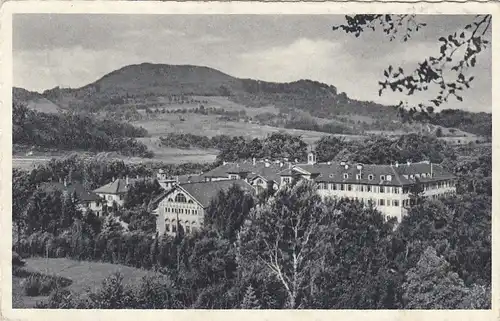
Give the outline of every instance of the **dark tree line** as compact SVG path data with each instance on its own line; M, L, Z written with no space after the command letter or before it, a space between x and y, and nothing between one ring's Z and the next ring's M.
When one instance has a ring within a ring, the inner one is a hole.
M218 135L211 138L192 134L183 134L171 133L164 137L159 138L164 146L182 148L212 148L220 150L217 160L232 161L255 158L259 159L264 158L276 159L283 158L305 160L307 152L307 145L300 137L284 133L273 133L262 139L256 138L252 139L242 136L238 136Z
M137 137L144 137L148 134L145 129L135 127L126 123L117 122L113 120L101 120L85 115L68 113L62 114L49 114L31 110L22 105L13 104L13 143L32 146L55 148L64 150L73 149L83 149L89 151L117 151L123 154L139 156L152 157L152 152L148 150L146 146L135 139Z

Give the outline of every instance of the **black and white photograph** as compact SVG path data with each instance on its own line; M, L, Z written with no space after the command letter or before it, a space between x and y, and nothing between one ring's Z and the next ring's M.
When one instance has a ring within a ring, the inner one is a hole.
M254 12L223 13L153 12L36 12L12 14L12 114L6 111L11 101L4 103L5 116L12 116L11 183L2 181L2 188L12 189L11 204L2 213L11 218L11 226L1 226L9 239L9 271L4 277L11 285L5 298L13 309L248 310L492 310L492 297L492 194L493 18L491 5L480 13L390 13L310 11L289 14Z

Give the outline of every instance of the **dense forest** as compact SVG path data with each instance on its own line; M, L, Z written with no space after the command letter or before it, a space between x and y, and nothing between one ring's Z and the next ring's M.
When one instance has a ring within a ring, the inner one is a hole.
M220 152L216 158L220 161L234 161L242 159L261 158L279 159L287 158L291 160L299 159L305 161L307 152L307 144L298 136L292 135L285 133L273 133L262 139L256 138L252 139L247 137L239 136L217 135L211 138L204 136L189 134L170 133L166 136L160 138L162 145L167 147L186 148L211 148L218 149Z
M490 137L492 136L492 113L473 113L461 110L451 109L445 109L430 116L430 123L450 128L457 128L463 131L483 136Z
M144 279L138 287L125 286L121 275L112 275L99 287L82 296L72 293L66 288L54 288L47 303L39 304L40 308L222 308L276 309L283 308L339 309L348 308L380 309L423 308L444 309L489 308L491 297L491 146L449 146L435 138L417 135L408 135L396 141L376 136L366 143L345 142L334 137L324 138L318 145L325 154L320 157L334 158L349 154L353 160L372 159L384 164L402 158L418 161L428 159L442 164L458 176L457 194L435 200L422 199L398 225L371 207L364 207L358 202L341 199L324 202L316 195L314 185L306 182L282 189L271 199L254 199L235 187L218 195L208 207L205 227L195 234L185 235L181 232L177 237L154 238L156 221L148 209L148 202L162 191L154 180L140 183L126 197L126 206L122 209L113 209L105 218L98 218L90 212L84 215L78 211L75 203L57 193L50 193L36 188L39 183L64 178L81 180L88 188L94 188L116 177L140 175L151 176L156 168L144 165L130 165L116 161L107 163L75 157L55 161L29 172L13 171L13 221L20 230L13 249L23 256L69 257L81 260L103 261L156 270L162 277ZM282 155L299 146L306 146L300 139L276 133L258 142L263 145L253 152ZM168 174L200 173L217 165L164 165ZM227 150L235 152L253 141L246 141ZM229 146L243 139L232 138L225 143ZM265 149L266 141L272 143L276 150ZM118 220L129 224L126 231Z
M146 157L152 157L153 153L147 150L146 146L135 139L137 137L144 137L148 134L145 129L135 127L127 123L123 123L112 120L100 120L93 117L79 114L64 113L50 114L31 110L21 104L13 104L13 143L38 147L46 147L67 150L82 149L86 151L117 151L123 154Z

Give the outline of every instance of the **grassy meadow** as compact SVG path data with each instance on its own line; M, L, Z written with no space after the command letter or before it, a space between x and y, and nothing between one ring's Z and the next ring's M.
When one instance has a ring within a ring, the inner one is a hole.
M83 261L79 261L63 258L49 258L49 259L33 257L25 259L26 265L24 268L29 271L38 272L47 275L55 275L70 279L72 282L68 289L75 293L84 293L88 290L94 290L100 287L104 279L114 273L119 272L123 277L124 284L129 285L138 285L144 276L158 275L154 272L135 268L117 264ZM31 297L24 294L22 283L24 278L13 276L12 285L13 294L12 299L12 304L13 308L34 308L37 302L45 302L49 296L43 296Z

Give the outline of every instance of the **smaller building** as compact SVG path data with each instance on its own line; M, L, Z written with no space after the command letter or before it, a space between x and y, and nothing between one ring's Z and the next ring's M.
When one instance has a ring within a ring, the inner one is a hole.
M69 181L64 180L63 182L51 182L45 183L40 185L40 189L42 189L48 192L56 191L61 192L63 196L68 197L75 197L78 204L78 209L85 213L86 211L91 210L98 216L102 215L102 201L100 197L95 193L91 191L87 191L82 184L76 181Z
M252 186L244 180L220 180L218 181L207 181L179 184L174 186L169 190L165 192L153 201L153 207L157 207L153 212L157 217L157 232L161 235L165 234L170 235L177 235L179 227L183 229L185 233L189 233L203 226L206 211L213 199L217 196L220 191L228 191L234 184L251 194L255 196L255 192Z
M206 181L238 180L241 179L246 181L253 186L257 194L269 189L277 190L279 188L281 177L281 173L291 167L293 165L287 160L279 160L275 161L265 160L259 160L253 159L252 161L232 162L226 162L214 169L200 176Z
M179 184L189 183L193 182L200 182L205 180L204 176L193 174L181 175L171 176L167 175L164 170L160 169L157 174L157 180L161 187L166 190L170 190L173 187Z
M127 177L124 179L120 178L116 179L109 183L94 190L94 194L95 193L101 197L104 201L104 205L111 207L113 206L113 203L115 203L119 206L124 206L125 196L129 189L136 181L140 180L140 178L130 179Z

